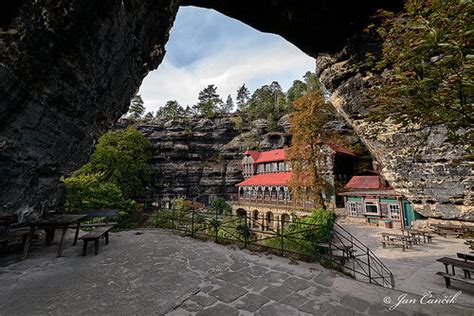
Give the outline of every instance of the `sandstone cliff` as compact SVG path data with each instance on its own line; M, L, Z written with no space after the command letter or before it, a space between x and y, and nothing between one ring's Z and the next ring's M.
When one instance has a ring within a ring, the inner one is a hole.
M353 128L380 165L383 177L399 192L403 193L414 205L416 211L428 217L455 218L459 219L474 220L473 181L474 183L473 163L462 158L467 155L467 148L453 145L447 141L447 134L445 129L441 126L430 128L424 128L413 126L405 128L393 124L389 121L378 124L370 123L367 118L367 109L362 106L363 95L371 81L372 74L358 70L355 66L359 62L356 54L350 53L350 48L337 55L320 55L316 60L316 72L328 93L328 98L339 112Z
M165 121L157 119L141 121L133 124L150 142L152 146L151 179L146 196L156 201L166 201L182 196L202 202L207 203L220 196L226 197L236 192L235 184L243 180L241 169L241 161L243 152L247 149L268 150L288 147L291 142L289 127L288 115L282 117L278 123L277 131L268 132L266 120L257 120L238 128L238 113L213 119L201 118L191 118ZM360 140L347 125L342 118L336 118L328 123L328 127L345 136L349 144L358 149L360 155L359 164L360 168L370 165L371 159L367 152L360 144ZM129 124L123 122L116 127L122 128Z

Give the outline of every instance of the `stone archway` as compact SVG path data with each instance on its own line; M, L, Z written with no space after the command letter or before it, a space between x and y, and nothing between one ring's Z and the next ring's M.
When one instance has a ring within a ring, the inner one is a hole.
M269 212L266 213L265 224L266 231L267 230L274 230L274 217L273 213L269 211Z
M259 211L257 210L253 210L252 212L251 223L250 227L258 229L260 227L259 218Z
M1 32L0 69L0 205L0 211L19 214L21 219L31 213L38 214L42 201L61 206L64 196L59 178L76 169L88 159L97 138L109 128L126 111L131 97L138 89L145 75L160 64L165 53L165 47L180 1L176 0L70 1L5 0L0 3L0 26L9 32ZM279 34L313 57L322 52L335 52L342 48L347 39L364 28L376 9L402 8L403 0L389 1L369 0L361 2L335 0L331 2L308 0L268 0L256 1L182 0L181 4L212 8L246 23L259 30ZM469 183L463 174L470 174L470 167L465 165L450 167L449 161L433 174L433 178L450 179L445 183L467 183L453 188L435 184L420 193L413 190L422 173L408 173L404 157L400 156L402 164L390 165L390 161L384 159L384 152L399 153L399 147L373 148L373 154L395 173L406 172L398 178L407 177L407 183L396 184L415 200L433 201L434 206L418 207L425 214L451 215L449 209L469 208ZM351 71L342 68L343 77L331 76L324 72L342 60L325 56L318 60L318 75L324 75L322 82L328 90L333 92L352 75ZM350 82L355 92L339 99L338 108L348 120L354 120L343 101L360 99L358 86L364 83L356 80ZM466 152L444 146L434 158L427 158L423 171L448 152L461 156ZM438 195L444 197L448 189L452 193L441 201ZM452 196L463 203L451 201ZM411 146L402 139L404 146Z
M247 211L244 209L241 208L236 210L236 215L241 218L246 218L247 216Z
M290 222L290 215L285 213L282 213L280 217L280 226L282 230L288 226Z

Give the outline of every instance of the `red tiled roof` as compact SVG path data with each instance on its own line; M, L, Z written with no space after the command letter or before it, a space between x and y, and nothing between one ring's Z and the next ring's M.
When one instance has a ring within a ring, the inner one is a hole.
M356 156L356 155L346 148L337 144L329 143L328 146L329 147L337 153L339 153L351 156Z
M379 181L379 176L373 175L375 176L353 176L350 181L346 184L345 189L383 189L386 188L382 185L380 179Z
M261 152L256 161L258 163L270 162L281 161L285 160L286 156L285 155L285 149L276 149L278 150L273 150L269 151Z
M270 162L283 161L287 158L285 153L286 149L278 149L274 150L261 152L249 150L247 150L243 153L246 155L251 155L255 163L263 163ZM344 147L333 143L327 145L337 153L339 153L351 156L356 156L351 151Z
M244 153L244 155L249 155L253 158L254 162L257 160L261 153L261 152L249 150L246 150Z
M278 173L260 174L251 177L242 182L237 184L236 186L272 186L270 185L279 186L284 186L288 185L292 177L293 173L291 172L282 172Z

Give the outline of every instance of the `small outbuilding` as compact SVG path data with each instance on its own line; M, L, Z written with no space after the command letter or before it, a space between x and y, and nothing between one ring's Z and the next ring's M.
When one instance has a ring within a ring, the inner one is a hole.
M411 225L411 222L422 217L421 215L415 212L411 204L402 194L398 193L377 175L366 175L362 176L354 176L346 185L343 191L338 194L344 198L346 217L364 220L370 225L383 226L391 228L403 228Z

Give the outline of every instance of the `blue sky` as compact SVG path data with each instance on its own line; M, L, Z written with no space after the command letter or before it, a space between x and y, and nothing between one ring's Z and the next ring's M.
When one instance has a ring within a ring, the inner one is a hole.
M163 61L156 71L150 72L144 80L140 89L147 111L155 111L169 100L176 100L183 106L196 104L199 92L209 84L216 84L218 93L224 101L230 93L235 100L236 91L244 82L252 93L256 88L277 80L285 91L295 79L301 79L306 71L314 71L314 59L308 56L281 37L277 35L260 32L238 21L213 10L191 7L181 7L170 35L170 39L166 46L167 52Z

